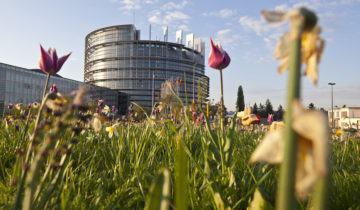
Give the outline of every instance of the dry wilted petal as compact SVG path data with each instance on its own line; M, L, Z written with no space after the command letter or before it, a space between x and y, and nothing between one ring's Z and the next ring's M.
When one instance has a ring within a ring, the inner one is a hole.
M273 11L261 11L266 20L270 22L279 22L291 18L291 28L290 32L285 33L279 40L276 47L275 54L275 59L281 59L278 69L278 73L281 74L286 71L289 67L290 44L292 40L296 39L301 38L301 57L302 63L306 64L306 68L304 74L309 76L310 80L315 84L317 84L318 78L318 72L317 65L320 61L325 43L323 39L319 37L321 31L320 27L316 25L310 30L304 30L305 27L304 22L304 17L302 13L305 9L299 9L286 13L279 12ZM316 20L316 16L314 19Z
M284 122L280 121L275 121L270 125L269 132L271 132L277 130L283 129L285 126Z
M305 199L311 190L314 183L317 177L322 176L322 177L327 175L328 141L328 133L327 120L325 115L319 111L311 110L306 110L297 99L293 103L293 113L291 125L292 127L298 135L298 144L296 170L295 185L295 193L298 199ZM277 129L277 130L267 133L263 140L254 151L250 159L250 162L259 162L263 161L274 164L279 163L282 161L284 153L284 142L285 142L283 129Z
M96 112L93 117L92 123L93 129L94 127L95 132L97 132L101 131L102 127L102 123L100 117Z
M242 118L242 124L246 126L249 125L254 124L258 124L259 122L259 120L255 114L249 114L243 117Z
M273 164L277 164L282 162L284 153L283 154L284 146L284 142L283 129L280 129L275 131L267 133L261 143L260 143L252 154L250 160L251 163L258 162L267 162Z

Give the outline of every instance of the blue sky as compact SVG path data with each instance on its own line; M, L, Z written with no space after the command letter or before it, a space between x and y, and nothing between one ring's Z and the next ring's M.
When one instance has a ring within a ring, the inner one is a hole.
M322 31L321 35L326 41L325 49L322 60L319 66L319 83L315 87L306 76L302 80L302 101L306 106L312 101L316 107L330 108L330 88L328 82L336 82L334 89L334 105L360 106L360 52L360 0L347 0L269 1L265 0L247 1L233 0L229 1L189 0L170 1L158 0L64 0L60 1L40 0L0 0L0 62L27 68L38 68L38 62L40 54L39 43L46 48L55 46L60 56L72 50L72 55L60 71L60 75L83 82L84 45L86 34L98 28L113 25L135 23L136 27L141 30L141 39L149 39L149 24L152 24L152 39L161 38L163 26L169 26L169 41L175 41L175 31L182 28L185 34L193 32L195 36L203 38L206 43L206 64L209 51L209 36L221 43L232 59L231 64L223 71L225 104L230 110L234 110L238 86L243 85L246 106L256 103L264 103L268 97L276 110L279 104L284 105L286 100L287 73L277 76L277 69L278 61L274 59L274 51L277 39L289 28L287 23L272 25L265 22L259 12L264 9L286 11L299 6L306 6L317 13ZM219 72L206 66L206 73L210 78L210 99L219 100Z

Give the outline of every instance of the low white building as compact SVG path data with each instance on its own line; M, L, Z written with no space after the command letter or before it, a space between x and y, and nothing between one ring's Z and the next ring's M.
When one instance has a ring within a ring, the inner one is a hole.
M337 128L345 128L343 129L351 128L360 129L360 107L344 107L342 108L334 108L334 126ZM331 127L332 123L332 111L330 108L328 111L329 126Z

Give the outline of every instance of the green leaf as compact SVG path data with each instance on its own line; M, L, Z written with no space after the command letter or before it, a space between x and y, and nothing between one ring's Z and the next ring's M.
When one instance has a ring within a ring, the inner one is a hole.
M165 210L169 209L170 199L170 174L168 170L166 169L161 169L158 176L156 178L153 182L150 189L150 194L148 198L144 209L147 210L156 210L160 209L161 210Z
M274 209L263 197L259 189L256 189L254 193L254 197L252 201L247 209L250 210L272 210Z

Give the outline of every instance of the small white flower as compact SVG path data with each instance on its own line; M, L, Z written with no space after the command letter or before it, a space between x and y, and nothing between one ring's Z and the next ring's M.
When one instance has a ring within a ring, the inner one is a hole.
M119 134L116 128L117 124L114 124L114 125L107 127L106 130L109 134L108 133L109 138L113 138L112 137L114 133L118 138Z

